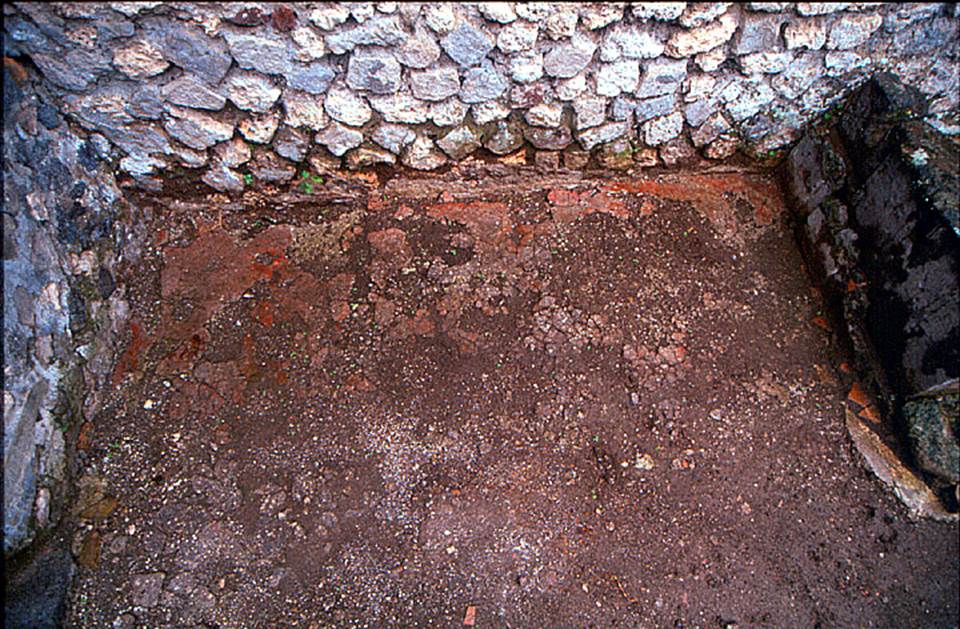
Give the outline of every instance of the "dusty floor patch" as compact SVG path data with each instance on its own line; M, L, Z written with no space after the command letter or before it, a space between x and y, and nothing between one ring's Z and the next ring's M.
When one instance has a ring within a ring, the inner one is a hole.
M78 533L78 549L95 530L99 552L78 577L67 626L459 626L638 626L661 627L796 626L954 626L957 620L957 525L910 521L904 508L864 469L845 432L843 403L850 383L827 333L814 323L821 314L783 220L777 189L762 175L737 172L626 180L563 178L473 180L462 171L447 178L395 179L359 194L319 196L280 216L264 200L243 212L215 202L199 212L170 201L155 210L155 246L128 278L136 321L115 377L116 391L88 434L87 464L117 503Z

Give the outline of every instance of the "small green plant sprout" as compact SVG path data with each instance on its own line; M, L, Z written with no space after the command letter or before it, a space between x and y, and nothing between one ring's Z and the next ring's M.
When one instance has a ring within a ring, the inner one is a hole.
M324 179L321 175L313 174L306 170L300 172L300 180L298 183L298 188L308 194L313 194L315 186L320 186L324 184Z
M253 184L254 178L252 174L248 172L243 174L243 178L244 184L248 186Z

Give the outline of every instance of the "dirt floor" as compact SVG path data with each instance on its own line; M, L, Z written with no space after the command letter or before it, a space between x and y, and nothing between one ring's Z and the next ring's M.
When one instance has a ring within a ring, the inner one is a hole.
M242 201L171 193L137 200L151 217L149 246L126 278L133 320L107 403L80 436L86 468L75 549L82 564L65 626L350 627L956 627L958 619L958 525L911 521L902 505L865 469L844 428L844 401L851 382L790 235L777 187L765 174L736 170L618 179L520 173L504 166L473 163L434 177L306 178L295 189L252 189Z

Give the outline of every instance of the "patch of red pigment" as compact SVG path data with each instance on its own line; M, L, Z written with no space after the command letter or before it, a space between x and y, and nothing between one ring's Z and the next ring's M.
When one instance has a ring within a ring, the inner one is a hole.
M122 381L126 374L138 369L140 362L140 357L144 351L150 346L150 341L137 322L130 321L131 339L127 347L117 362L112 378L113 385L117 385Z

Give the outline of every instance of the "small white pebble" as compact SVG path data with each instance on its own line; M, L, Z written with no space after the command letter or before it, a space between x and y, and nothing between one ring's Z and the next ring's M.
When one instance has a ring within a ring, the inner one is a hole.
M153 408L154 408L155 404L154 400L150 399L149 399L144 402L143 407L144 409L149 410Z

